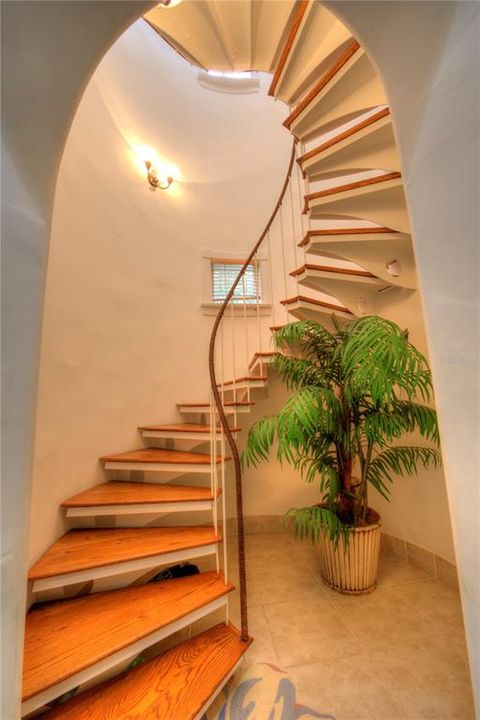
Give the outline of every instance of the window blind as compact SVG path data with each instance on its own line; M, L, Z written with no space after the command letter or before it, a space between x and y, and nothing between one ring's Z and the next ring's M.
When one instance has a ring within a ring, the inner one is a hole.
M218 303L223 301L230 290L234 281L244 264L241 260L237 261L211 259L211 266L212 288L212 301ZM239 303L254 304L261 301L261 274L258 262L252 262L247 268L243 277L236 288L232 300L233 303Z

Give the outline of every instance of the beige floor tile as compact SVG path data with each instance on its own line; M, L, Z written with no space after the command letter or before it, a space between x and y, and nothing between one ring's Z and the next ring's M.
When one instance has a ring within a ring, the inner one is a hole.
M416 583L409 583L404 586L402 591L409 604L417 613L419 617L433 635L464 634L463 617L459 593L455 590L438 580L428 580Z
M249 621L249 633L253 638L253 642L248 651L248 655L246 660L247 664L251 664L265 662L279 665L279 660L274 645L263 607L260 607L250 612Z
M406 562L400 558L393 556L384 555L380 557L378 579L378 587L394 585L405 582L426 579L430 577L427 572L417 567Z
M332 714L338 720L404 720L407 716L394 698L393 693L380 682L374 669L366 656L361 654L340 659L289 668L288 673L297 688L297 701L320 712Z
M260 571L249 573L250 582L250 601L255 604L264 604L301 598L310 599L322 598L329 604L324 588L306 566L293 565L285 567L281 566L265 567Z
M463 630L462 615L458 595L448 587L434 580L407 582L403 584L377 588L373 593L361 596L349 596L331 592L329 598L364 648L369 649L413 643L448 634L460 634Z
M453 720L473 720L474 716L468 665L460 657L446 638L437 638L432 640L395 648L395 653L390 649L374 651L370 654L370 658L379 676L393 692L394 696L410 720L428 720L432 719Z
M346 596L333 591L321 582L316 548L308 541L300 542L287 533L249 535L246 540L250 632L255 640L246 660L247 664L266 662L285 668L297 686L297 701L321 712L330 713L340 720L474 720L459 594L455 590L398 557L385 554L381 559L378 588L371 594L360 596ZM231 594L230 619L239 628L239 589ZM238 566L235 547L230 546L231 579L238 586Z
M360 651L359 645L336 610L330 606L326 598L319 596L312 599L306 599L302 596L300 600L277 603L265 605L265 613L281 666L286 667L355 654Z

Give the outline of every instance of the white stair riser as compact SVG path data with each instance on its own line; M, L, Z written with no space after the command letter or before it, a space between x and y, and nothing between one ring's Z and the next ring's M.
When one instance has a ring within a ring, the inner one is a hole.
M178 502L164 503L155 503L112 505L86 506L66 509L66 517L76 518L97 516L138 515L136 514L159 515L180 512L211 511L213 508L213 500L207 500L203 501Z
M211 474L211 464L175 463L150 463L128 462L112 462L108 461L104 463L104 470L114 470L135 471L167 473L198 473Z
M74 584L125 573L147 570L158 566L185 561L192 558L212 555L217 552L219 543L212 543L207 545L165 553L158 554L153 556L106 565L40 579L33 581L33 592L41 592Z
M178 407L180 413L185 414L191 414L210 415L210 406L202 407L194 406L182 405ZM250 412L251 406L237 406L235 407L225 407L224 410L226 415L229 415L237 413L246 413Z
M156 439L168 439L176 441L184 441L182 440L195 441L199 444L210 442L212 436L208 433L187 433L189 432L175 434L164 431L160 431L142 430L141 434L143 438ZM216 441L221 441L221 433L217 433ZM237 439L237 433L233 433L233 437Z

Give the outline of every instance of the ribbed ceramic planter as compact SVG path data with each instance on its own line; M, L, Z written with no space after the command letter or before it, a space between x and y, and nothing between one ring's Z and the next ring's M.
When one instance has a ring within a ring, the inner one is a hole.
M370 592L376 587L380 546L381 524L380 519L377 523L350 530L347 550L342 537L337 546L327 538L321 536L318 543L321 574L323 581L330 587L339 592L347 594L362 594Z

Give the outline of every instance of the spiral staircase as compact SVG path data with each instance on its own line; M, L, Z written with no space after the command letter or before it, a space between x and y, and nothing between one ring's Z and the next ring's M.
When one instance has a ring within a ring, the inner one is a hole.
M26 617L22 715L54 719L199 718L241 662L251 641L244 623L240 632L229 620L229 598L235 590L227 571L224 470L230 461L219 417L211 398L200 404L182 397L177 409L184 422L139 427L144 448L102 456L106 481L62 502L67 520L75 524L31 567L28 578L33 604ZM146 21L188 61L201 68L223 71L259 70L273 74L269 94L291 108L284 125L296 140L296 164L305 183L302 234L295 238L304 263L286 269L298 289L292 296L278 298L278 306L290 318L311 318L328 324L333 311L340 320L375 311L377 297L396 288L416 290L415 268L406 206L390 111L377 73L357 40L316 0L193 1L172 8L158 7L147 14ZM257 347L240 377L221 382L223 412L230 420L230 435L237 437L239 415L251 411L254 392L266 385L272 351ZM200 559L213 562L213 569L167 581L151 582L163 566ZM199 525L153 525L150 519L201 511L210 515L211 523ZM132 659L173 637L173 646L132 668ZM201 485L181 484L182 477L193 474L206 479Z

